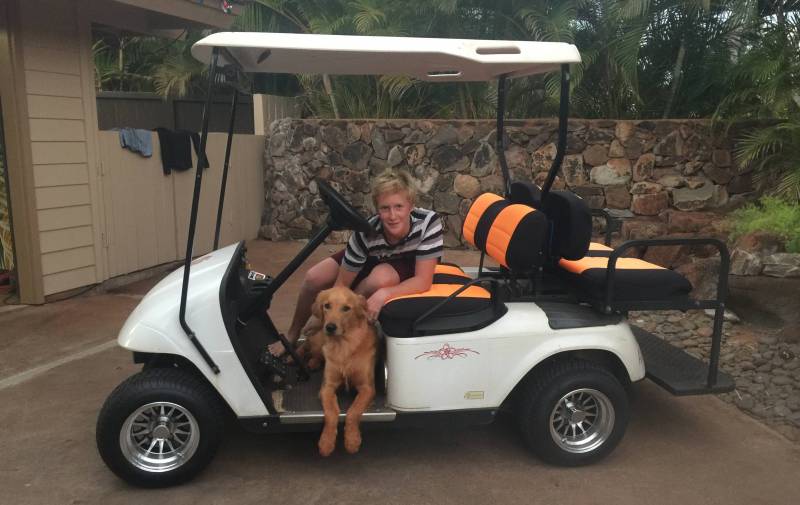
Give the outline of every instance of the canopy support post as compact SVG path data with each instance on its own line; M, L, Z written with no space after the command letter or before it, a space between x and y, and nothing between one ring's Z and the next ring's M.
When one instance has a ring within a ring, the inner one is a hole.
M498 78L497 101L496 126L496 150L503 177L504 185L505 197L509 198L511 194L511 184L507 162L505 156L505 145L504 124L505 106L507 87L506 75L504 74Z
M184 331L199 353L215 374L219 374L220 370L197 338L195 333L188 325L185 319L190 271L193 253L193 247L198 211L202 180L203 168L207 163L206 149L213 94L213 88L216 76L219 53L219 49L214 46L209 67L206 100L203 111L200 147L198 157L189 226L185 258L179 316L180 323Z
M219 240L221 225L222 214L224 203L230 158L236 113L237 110L239 93L234 87L231 108L225 155L222 178L217 214L214 243L213 249L217 251L219 244Z
M546 180L542 188L541 201L544 202L546 197L550 190L562 163L566 148L567 138L567 128L569 108L570 76L569 64L561 64L561 84L560 95L559 118L559 123L557 151Z

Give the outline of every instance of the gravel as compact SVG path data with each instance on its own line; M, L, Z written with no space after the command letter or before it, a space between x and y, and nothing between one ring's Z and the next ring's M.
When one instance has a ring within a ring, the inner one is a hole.
M770 426L791 441L800 442L800 356L800 343L783 342L774 336L774 331L728 320L723 325L723 340L720 356L720 368L732 375L736 383L734 392L718 395L724 400L737 406L740 410ZM690 311L685 314L677 311L662 311L658 312L630 312L630 322L647 330L692 355L707 361L711 343L710 337L713 318L702 311Z

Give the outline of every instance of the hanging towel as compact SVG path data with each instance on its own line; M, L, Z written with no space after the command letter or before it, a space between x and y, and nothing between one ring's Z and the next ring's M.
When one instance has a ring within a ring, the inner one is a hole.
M192 162L191 150L193 145L199 161L197 165L201 168L207 168L208 164L205 158L200 156L199 151L200 138L197 133L184 130L178 130L174 131L164 128L157 128L156 131L158 133L162 159L162 167L165 175L169 175L172 170L183 171L193 167Z
M208 161L206 156L200 156L200 149L201 139L200 135L196 132L188 132L190 136L194 149L196 155L198 160L198 164L199 168L204 169L209 167Z
M145 157L152 157L152 135L149 130L130 128L120 128L119 133L120 143L121 147L126 148Z

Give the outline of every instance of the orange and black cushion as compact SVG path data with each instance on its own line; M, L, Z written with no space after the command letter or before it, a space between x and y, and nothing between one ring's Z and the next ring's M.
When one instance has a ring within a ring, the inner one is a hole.
M455 298L444 305L418 328L420 336L427 335L472 331L486 326L498 318L499 314L495 311L490 292L482 287L474 285L468 287ZM434 284L428 291L416 294L399 296L391 299L382 308L379 318L383 331L390 337L411 337L413 322L427 311L462 287L469 279L457 284Z
M447 263L440 263L436 265L433 278L432 285L443 284L454 284L463 285L470 281L471 279L459 266Z
M594 242L589 243L589 248L585 255L588 257L609 257L614 248L610 247L600 243Z
M591 212L584 200L577 195L569 191L550 191L543 200L540 208L550 221L551 227L551 234L547 253L552 258L565 258L569 260L576 260L585 257L591 240L592 226Z
M617 259L615 266L614 281L614 301L659 301L685 299L692 289L691 283L681 275L673 271L640 259L623 257ZM560 259L559 264L560 268L577 289L577 293L585 299L592 301L603 300L606 292L608 257L588 256L577 260Z
M536 209L541 208L541 188L537 185L531 182L523 181L516 181L511 183L509 199L511 203L527 205Z
M472 279L459 267L452 264L441 263L436 265L432 287L424 293L400 296L390 299L381 310L379 318L383 331L390 337L412 337L412 325L415 320L435 305L452 294ZM496 320L498 316L493 304L490 292L482 287L474 285L469 287L443 306L421 326L419 336L445 333L469 331L481 328Z
M463 236L468 242L487 254L503 266L513 271L527 271L542 263L542 251L547 231L547 220L544 214L527 205L513 204L502 197L491 193L485 193L477 198L470 207L463 225Z

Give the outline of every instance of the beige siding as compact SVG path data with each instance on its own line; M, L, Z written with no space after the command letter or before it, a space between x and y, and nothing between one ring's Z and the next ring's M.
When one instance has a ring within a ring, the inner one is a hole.
M118 132L99 132L100 156L103 176L108 272L111 277L139 270L163 263L174 261L177 257L177 246L175 241L173 193L172 177L163 176L157 142L154 137L154 155L148 159L120 147Z
M29 45L23 47L25 62L25 68L29 70L67 74L78 75L79 63L79 54L74 50L65 50L62 48L57 49L46 47L40 47Z
M39 227L40 231L48 231L64 229L79 226L90 226L92 223L92 210L90 205L80 205L76 206L40 210L37 212L39 221Z
M44 283L44 289L46 293L57 293L83 286L91 285L97 282L95 270L95 266L89 266L83 268L71 270L67 270L56 273L45 275L43 279Z
M83 109L83 102L80 98L58 97L39 95L28 95L28 110L30 118L70 119L77 119L81 120L84 118Z
M84 120L52 119L32 119L30 121L30 133L32 141L75 141L86 141L86 136L83 128L84 124Z
M92 228L88 226L76 227L67 228L51 231L44 231L40 233L41 248L42 253L66 250L91 245L93 244Z
M237 136L232 151L219 246L228 245L244 238L256 238L260 224L261 212L263 205L263 162L264 136ZM213 239L221 180L221 171L224 158L226 138L225 134L210 134L207 151L212 169L204 174L194 251L195 256L212 251ZM190 171L175 175L175 196L178 242L181 246L181 256L184 255L194 183L194 173Z
M36 188L37 209L50 209L74 206L85 204L91 204L91 199L87 185L76 185L74 186L60 186L40 188Z
M64 271L73 270L94 265L95 261L93 247L89 246L87 247L75 248L67 250L43 254L42 258L43 272L45 275L58 273Z
M145 158L119 147L118 132L100 131L99 136L107 233L107 254L110 276L120 275L182 258L185 248L195 171L175 172L168 176L163 175L157 138L153 133L154 155L150 158ZM263 204L263 160L264 136L240 135L234 138L220 244L225 245L241 240L255 238L258 232ZM195 250L195 256L211 251L226 139L225 134L210 134L207 152L212 166L204 173Z
M70 163L85 163L88 161L85 142L32 142L33 165L59 164Z
M82 90L80 77L76 75L39 71L34 71L26 70L26 76L27 88L29 94L66 97L82 98Z
M43 279L46 295L99 281L96 244L99 231L92 206L100 203L93 201L91 190L94 161L88 133L96 130L87 113L87 106L94 107L93 75L84 75L92 70L81 59L82 37L88 36L88 20L81 15L83 1L27 0L21 3L22 41L35 190L36 209L40 224L39 233Z
M92 284L111 277L179 259L183 255L194 171L163 176L156 140L154 157L147 159L121 149L116 132L97 132L97 126L91 44L90 17L99 11L107 11L101 0L19 0L22 63L27 114L21 117L30 133L30 147L42 277L45 295ZM241 136L235 142L222 234L222 243L256 237L259 225L263 196L263 137ZM213 167L206 174L196 254L210 251L225 141L223 134L211 134L208 151Z
M36 187L88 184L88 165L84 163L74 163L72 164L60 164L38 165L34 165L34 179Z

